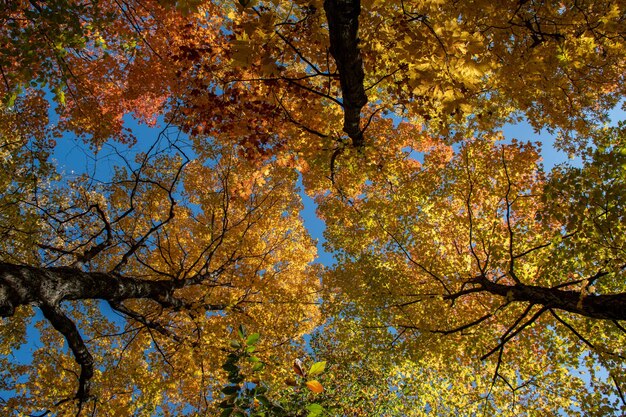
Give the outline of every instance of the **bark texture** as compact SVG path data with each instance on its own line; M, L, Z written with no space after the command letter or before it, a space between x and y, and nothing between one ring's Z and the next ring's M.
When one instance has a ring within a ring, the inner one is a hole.
M193 279L176 281L168 280L153 281L126 277L116 273L94 272L86 272L72 267L44 268L4 263L0 263L0 317L11 317L17 307L24 305L37 305L51 325L64 336L78 364L81 368L76 396L80 407L89 397L90 381L94 372L93 359L75 324L62 310L61 302L71 300L99 299L108 301L113 308L138 320L142 320L142 316L123 307L122 302L131 299L150 299L164 307L176 310L185 307L184 301L177 298L174 293L176 289L198 283L199 279ZM220 305L206 305L207 310L218 310L224 307ZM158 325L145 323L154 327Z
M352 140L354 147L363 147L363 133L360 126L361 109L368 102L363 83L364 75L362 58L358 46L358 20L360 12L360 0L325 0L324 5L329 27L330 45L330 52L334 59L338 68L344 109L344 130Z
M98 299L117 302L129 299L145 298L154 300L164 306L178 308L182 306L182 302L174 297L174 290L180 287L180 283L173 281L159 281L141 280L122 276L115 273L91 272L85 272L75 268L66 267L54 268L42 268L4 263L0 263L0 317L7 317L13 315L15 308L21 305L31 304L57 306L61 301L71 300Z
M626 293L608 294L582 294L578 291L562 290L561 289L526 285L521 284L509 285L494 283L486 279L482 279L478 282L482 289L490 293L504 297L512 301L523 301L553 309L563 310L591 318L607 320L626 320Z

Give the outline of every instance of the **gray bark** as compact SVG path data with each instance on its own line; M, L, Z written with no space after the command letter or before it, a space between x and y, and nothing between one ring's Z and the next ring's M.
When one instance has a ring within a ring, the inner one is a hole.
M122 276L115 273L87 272L74 268L67 267L53 268L42 268L4 263L0 263L0 317L12 316L16 307L29 304L40 305L46 304L52 306L59 305L61 301L74 300L97 299L117 302L129 299L145 298L154 300L167 307L178 308L183 304L173 296L173 291L181 285L174 281L159 281L141 280Z
M178 288L198 282L196 280L176 281L168 280L152 281L125 277L116 273L87 272L71 267L45 268L11 264L0 262L0 317L11 317L17 307L25 305L37 305L51 325L64 336L80 368L79 382L76 397L79 402L79 409L89 397L89 384L94 372L93 359L76 326L65 314L60 306L62 301L95 299L106 300L114 307L129 299L151 299L164 307L176 310L184 307L184 302L174 296L174 291ZM205 306L209 309L220 309L225 306ZM120 311L129 312L120 307Z

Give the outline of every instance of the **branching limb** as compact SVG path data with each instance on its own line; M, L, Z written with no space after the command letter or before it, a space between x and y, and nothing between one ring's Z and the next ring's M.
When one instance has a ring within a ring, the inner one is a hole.
M550 309L551 315L560 323L570 331L582 342L592 351L596 352L598 351L595 345L592 343L579 332L569 323L557 314L554 310ZM614 353L605 351L605 353L618 358L622 360L626 360L626 357L621 356Z
M521 301L542 306L549 309L557 309L567 311L590 318L608 320L626 320L626 293L604 294L589 294L578 291L572 291L546 287L520 284L510 285L493 282L481 276L473 279L470 283L477 284L482 291L501 296L510 301Z
M511 217L511 209L513 204L510 199L511 198L512 184L507 164L506 163L504 147L502 147L502 162L507 183L507 187L505 195L506 213L506 220L508 235L508 244L509 266L509 273L512 279L517 283L521 283L516 273L515 268L514 241L514 235Z
M504 349L504 345L500 345L495 349L497 349L498 353L499 351L496 365L488 393L485 397L485 403L489 400L489 396L490 397L498 377L500 374L499 372L502 362L503 353ZM504 381L508 383L504 377L503 379Z
M178 342L182 342L182 339L177 335L169 330L159 323L149 320L144 316L126 307L120 302L109 302L110 307L115 310L124 315L131 318L149 328L155 330L161 334Z
M620 330L624 333L626 333L626 328L625 328L616 320L612 320L612 323Z
M460 332L467 329L479 324L493 316L491 313L489 313L471 322L455 328L447 330L431 330L430 333L437 333L447 335L455 333Z
M550 312L555 319L564 326L570 331L592 351L598 352L594 344L580 334L572 325L567 322L556 313L552 310ZM626 405L626 398L620 384L615 377L613 372L607 365L606 361L602 357L600 354L598 357L606 369L614 385L622 404ZM614 356L622 360L626 360L626 358L620 355L618 355L612 352L604 352L610 355Z
M303 124L295 119L284 105L282 99L274 93L274 97L275 99L283 110L287 117L292 123L301 128L307 132L317 136L323 139L329 138L329 135L320 132Z
M487 260L484 262L484 266L475 250L474 235L474 217L472 205L472 196L474 192L474 180L473 180L469 164L469 159L466 153L465 155L465 168L467 175L468 187L467 196L465 200L465 206L467 213L469 232L469 248L473 258L475 259L477 267L481 273L482 277L486 275Z
M527 315L534 306L535 305L530 304L524 311L515 321L508 329L501 338L501 342L495 347L487 353L481 357L481 360L484 360L500 349L510 340L520 333L527 327L534 323L544 312L548 310L548 309L544 307L539 310L528 320L523 324L518 327L518 326Z
M52 325L52 326L64 336L74 356L76 361L80 366L81 370L79 378L79 386L75 397L79 402L79 408L81 408L83 403L89 398L90 381L94 373L93 362L93 358L84 342L75 325L57 305L41 304L40 308L44 316Z

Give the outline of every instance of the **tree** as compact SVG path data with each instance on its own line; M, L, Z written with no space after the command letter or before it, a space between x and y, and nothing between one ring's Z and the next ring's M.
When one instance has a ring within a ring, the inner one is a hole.
M503 413L509 403L514 416L521 406L551 412L561 408L574 415L579 407L590 413L606 414L624 409L624 361L625 315L623 207L624 129L603 131L581 168L557 167L547 177L538 164L538 152L532 144L498 144L493 137L467 142L457 154L445 145L429 153L421 165L407 152L394 176L382 174L348 195L339 191L336 199L326 201L321 210L329 213L328 243L341 254L339 265L324 278L345 300L336 315L358 318L364 326L395 334L386 338L388 345L406 344L402 350L421 364L410 372L418 379L434 380L444 386L453 381L458 390L446 401L436 397L439 393L426 391L421 409L440 402L442 409L472 410L462 398L474 398L476 410ZM581 385L580 370L599 365L608 373L607 386L595 380L590 392ZM536 389L546 383L550 388L539 403L535 402ZM345 213L338 221L331 214L341 210ZM433 369L437 370L428 378L423 376ZM452 357L461 363L449 364Z
M300 203L295 188L296 175L290 169L266 166L266 176L256 176L237 160L235 150L205 148L203 155L187 161L180 143L172 142L137 156L138 166L120 166L109 181L97 182L93 177L80 177L67 184L21 189L16 201L3 205L3 230L10 236L22 236L36 229L36 235L22 238L29 244L16 245L17 239L4 246L0 277L2 282L1 315L10 319L3 332L4 349L18 347L24 340L24 325L32 314L29 305L37 305L48 323L40 328L42 347L35 354L29 370L6 361L6 388L24 392L4 403L5 410L49 409L56 412L70 412L76 405L68 400L77 399L80 405L95 397L92 406L103 414L117 410L155 410L155 406L175 414L186 406L202 408L211 384L217 383L208 376L219 367L221 342L238 320L260 326L275 344L284 343L316 325L315 291L318 286L316 268L308 266L316 251L299 218ZM28 213L38 223L23 229L14 226L13 211ZM110 316L115 312L128 320L122 327ZM64 350L58 338L63 335L71 353ZM179 400L180 396L192 392L193 401ZM165 398L173 404L162 405ZM171 373L177 377L167 382Z
M8 390L20 391L4 404L5 409L70 413L94 406L97 413L177 413L212 410L213 390L224 376L215 373L225 354L219 348L241 321L263 332L268 357L289 364L296 349L290 342L319 324L318 301L328 321L315 352L337 359L338 393L362 388L349 380L355 368L372 366L371 374L408 387L399 400L388 386L374 386L370 397L415 413L467 409L502 412L512 393L522 398L516 407L605 413L619 409L603 391L611 388L623 405L623 289L621 162L623 130L603 131L606 112L624 98L624 3L617 1L524 1L490 2L337 0L315 1L117 1L11 1L2 13L0 69L4 99L0 119L2 163L0 219L0 311L6 319L1 340L6 354L21 344L34 304L43 312L42 345L27 368L5 359ZM536 148L526 143L498 144L497 128L523 116L534 126L560 132L558 146L586 159L583 167L541 171ZM311 263L316 253L299 216L298 176L309 194L316 196L338 264L324 275ZM91 172L77 178L56 172L50 155L68 132L77 135L96 158L110 161L111 173ZM393 357L349 364L351 352L367 351L353 329L376 328L377 347L403 346ZM608 370L609 378L590 390L573 375L583 358ZM124 126L128 113L141 123L167 126L153 145ZM451 398L443 398L420 381L459 388ZM371 408L345 403L345 410L362 414ZM58 348L60 336L66 340L71 353ZM333 353L338 342L353 349ZM190 139L173 138L177 127ZM538 352L548 352L540 361L530 361ZM125 318L120 326L111 314Z

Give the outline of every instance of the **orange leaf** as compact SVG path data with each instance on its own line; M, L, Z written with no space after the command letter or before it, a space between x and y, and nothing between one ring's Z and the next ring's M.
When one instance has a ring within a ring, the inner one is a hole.
M323 391L323 387L320 382L319 382L316 380L306 381L306 386L314 393L320 393Z

